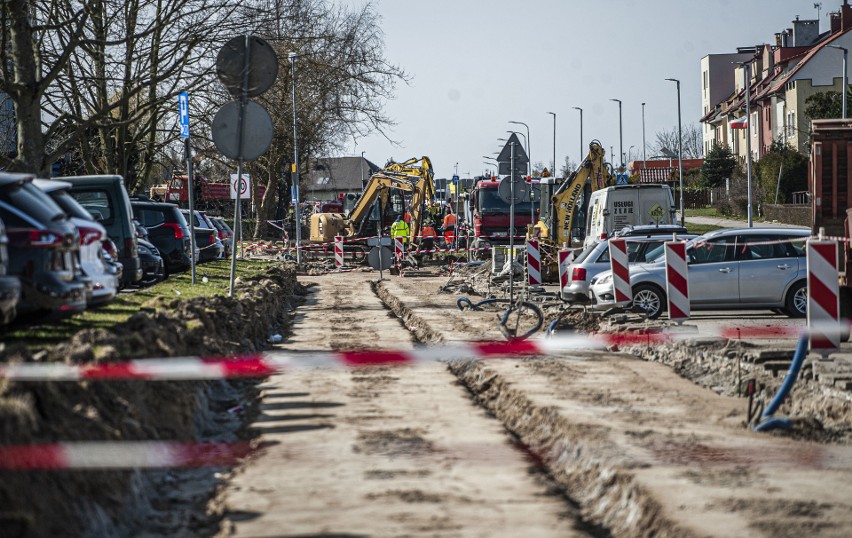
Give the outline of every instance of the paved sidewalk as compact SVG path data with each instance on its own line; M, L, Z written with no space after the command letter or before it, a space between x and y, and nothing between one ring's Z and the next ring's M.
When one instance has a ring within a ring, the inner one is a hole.
M721 217L687 216L684 220L688 223L719 226L726 228L733 228L748 227L747 221ZM772 222L753 219L753 227L760 228L807 228L802 226L776 222Z

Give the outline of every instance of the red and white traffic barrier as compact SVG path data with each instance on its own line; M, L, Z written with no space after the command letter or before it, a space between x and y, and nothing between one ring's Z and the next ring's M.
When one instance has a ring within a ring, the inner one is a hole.
M208 467L233 466L252 452L252 446L249 442L216 443L172 442L164 441L107 442L71 442L29 445L0 445L0 470L81 470Z
M666 277L669 319L680 323L690 318L689 288L688 279L688 267L686 257L686 243L682 241L665 242Z
M528 284L531 286L540 286L542 282L541 273L541 266L539 244L538 240L530 239L526 241Z
M394 237L394 250L397 262L398 264L403 260L405 253L405 244L402 238L398 237Z
M609 239L609 250L611 265L615 303L622 303L631 301L632 297L628 264L628 259L627 248L625 239Z
M569 284L569 274L568 270L572 259L572 250L566 249L562 249L558 251L559 276L560 282L560 289L567 287Z
M344 245L342 236L335 236L335 264L338 269L342 268L344 264Z
M808 240L807 245L807 265L808 275L807 279L808 299L807 315L808 325L810 332L810 347L811 351L827 354L839 349L840 343L840 333L829 331L824 333L818 329L820 325L839 324L840 315L838 269L838 245L837 241L821 240Z

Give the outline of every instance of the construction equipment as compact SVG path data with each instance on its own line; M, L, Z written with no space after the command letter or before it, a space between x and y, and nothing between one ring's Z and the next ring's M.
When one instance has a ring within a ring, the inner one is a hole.
M576 170L558 185L552 182L552 178L543 178L541 182L541 202L539 221L533 228L532 235L538 238L542 243L543 248L555 249L564 243L571 247L573 236L583 235L577 228L583 229L583 219L585 212L591 193L605 187L615 185L615 176L612 172L611 165L604 161L606 153L600 142L594 139L590 144L588 155ZM579 220L579 226L574 222Z
M409 245L419 245L419 237L423 221L424 205L434 197L433 169L428 157L424 156L419 159L413 158L401 163L391 161L381 170L372 175L363 194L347 217L341 213L316 213L310 217L310 242L330 242L338 235L348 238L361 237L374 234L373 230L365 231L365 225L376 203L379 202L378 226L383 226L387 222L385 215L390 209L397 213L403 213L402 199L395 204L390 203L393 191L400 192L403 197L410 193L409 209L411 218L409 229Z

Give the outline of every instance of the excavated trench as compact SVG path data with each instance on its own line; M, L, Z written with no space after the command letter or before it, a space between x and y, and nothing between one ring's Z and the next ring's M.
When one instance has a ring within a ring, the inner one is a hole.
M480 361L449 362L448 367L468 390L473 400L501 422L509 433L517 440L519 449L538 464L538 469L560 490L560 494L572 508L579 509L581 516L577 526L593 536L627 535L638 536L684 536L688 534L670 522L659 516L659 506L632 481L631 476L620 472L617 465L611 464L599 455L596 445L580 441L588 432L578 432L577 427L562 419L554 410L537 406L521 392L512 388L511 384ZM374 283L373 288L379 298L397 316L419 341L434 344L445 343L445 338L380 283Z
M558 484L567 499L581 508L583 518L591 524L592 533L632 536L690 536L694 533L668 517L651 492L646 490L635 477L636 469L626 464L622 454L615 453L605 441L605 434L586 424L579 424L551 408L536 403L509 378L485 361L450 362L449 368L469 391L475 401L497 418L542 465L549 477ZM756 379L766 399L771 398L782 379L763 369L753 358L757 351L737 342L698 342L665 346L639 347L623 350L648 361L664 363L679 375L699 385L727 396L741 395L748 378ZM835 444L849 444L852 403L847 393L820 385L807 374L779 413L802 418L795 420L791 430L774 434L804 440ZM377 294L422 342L441 343L446 339L431 324L381 283L374 287ZM535 370L570 369L570 365L558 360L539 358L522 361Z

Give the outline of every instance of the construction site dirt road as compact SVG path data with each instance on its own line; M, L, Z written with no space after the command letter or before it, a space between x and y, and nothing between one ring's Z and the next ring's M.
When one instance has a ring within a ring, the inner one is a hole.
M681 376L669 365L625 353L588 351L522 359L440 362L416 366L345 369L301 369L269 378L261 387L260 414L253 425L265 447L235 471L223 493L226 512L222 535L250 536L852 536L852 449L847 438L821 443L747 430L745 399L725 396ZM458 311L455 295L438 292L441 282L433 278L395 278L377 282L373 273L301 277L302 284L315 283L305 303L296 309L292 336L269 353L304 355L335 349L381 348L399 350L473 340L502 340L494 311Z

